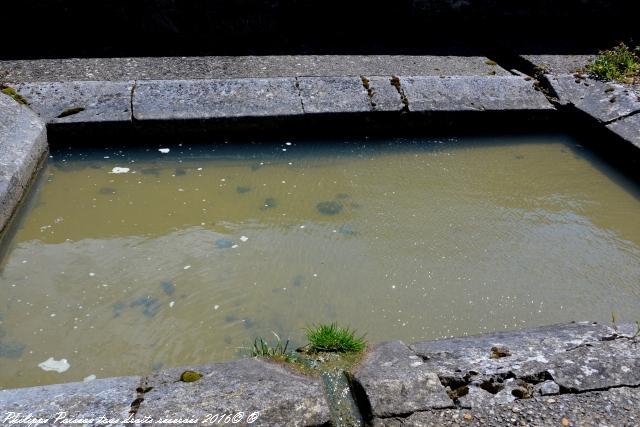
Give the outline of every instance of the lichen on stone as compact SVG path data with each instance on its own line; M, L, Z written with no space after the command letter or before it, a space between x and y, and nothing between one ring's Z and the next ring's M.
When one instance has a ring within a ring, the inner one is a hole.
M0 91L6 95L10 96L11 97L17 102L24 105L29 105L27 99L20 94L13 88L8 86L2 85L0 85Z

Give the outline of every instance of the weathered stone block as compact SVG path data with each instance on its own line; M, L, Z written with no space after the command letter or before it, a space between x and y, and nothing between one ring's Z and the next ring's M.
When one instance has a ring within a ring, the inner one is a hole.
M212 364L204 366L164 370L146 379L144 387L154 387L144 395L144 399L137 413L138 418L149 416L155 419L161 417L174 418L198 418L203 424L208 414L234 414L243 413L243 417L239 425L245 425L250 414L258 412L258 418L252 425L276 426L291 425L307 426L328 424L330 417L329 409L319 379L308 377L291 371L280 365L252 358L224 363ZM202 378L193 382L180 382L181 375L187 368L202 374Z
M47 150L47 137L45 125L35 113L27 107L18 103L8 96L0 93L0 232L4 228L26 190L31 177L35 174L38 163Z
M16 84L16 88L28 101L31 108L36 112L48 123L62 123L127 122L131 121L131 95L134 81L66 81L64 82L41 82Z
M370 102L374 111L401 111L404 107L401 96L396 87L392 85L390 77L373 76L375 77L366 77L368 81Z
M480 111L489 110L493 111L506 110L552 110L553 107L542 93L534 89L533 82L519 76L492 76L488 77L468 76L438 77L428 76L400 77L401 88L407 98L410 111Z
M265 79L194 80L176 80L168 81L158 80L137 82L133 97L133 113L136 120L153 120L196 119L201 120L222 118L280 116L298 115L303 113L294 78L269 78Z
M90 419L95 420L101 416L112 419L123 420L128 418L132 403L136 397L136 389L140 383L141 377L117 377L115 378L101 379L85 382L49 385L41 387L35 387L6 390L0 390L0 424L9 412L20 413L24 415L31 414L35 417L53 419L60 413L66 413L68 418ZM87 424L100 424L94 421ZM54 425L53 421L45 425Z
M607 128L616 134L637 147L640 148L640 114L636 114L624 118L609 124Z
M435 371L423 363L421 359L403 343L398 341L379 344L369 352L353 374L354 379L365 394L369 402L373 417L388 417L436 408L453 407L453 402L446 393L445 387L441 384Z
M362 81L359 77L298 77L297 81L305 113L330 113L367 112L371 111L371 107L368 95Z
M565 105L570 104L598 120L605 123L630 114L640 111L640 101L637 94L628 86L615 83L603 82L587 78L579 78L569 75L552 75L546 77L557 95L560 103Z

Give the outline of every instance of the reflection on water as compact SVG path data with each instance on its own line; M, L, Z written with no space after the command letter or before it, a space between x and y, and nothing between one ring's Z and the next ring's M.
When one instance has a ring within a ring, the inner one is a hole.
M6 235L0 278L0 386L11 387L79 380L93 374L99 377L147 372L161 367L237 358L255 336L271 337L270 330L301 343L303 328L310 323L336 321L367 333L370 341L390 339L418 340L583 319L608 321L613 310L623 321L640 318L640 204L637 187L614 174L566 135L542 135L526 137L300 143L153 147L127 150L65 150L52 153L38 187L13 233ZM71 367L63 373L42 371L37 365L50 358L67 360Z

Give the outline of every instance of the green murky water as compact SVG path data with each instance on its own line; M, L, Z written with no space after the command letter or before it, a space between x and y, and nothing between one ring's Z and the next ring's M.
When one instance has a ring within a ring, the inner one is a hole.
M88 376L140 374L164 367L237 358L255 336L271 337L271 330L302 345L303 328L311 323L336 321L367 333L370 341L397 339L412 341L584 319L607 321L615 310L620 321L640 319L640 200L638 187L615 173L566 135L338 142L325 141L266 145L174 145L166 155L157 148L60 150L53 153L13 232L5 236L0 264L0 387L12 387L81 380ZM66 359L71 367L63 373L46 372L37 365L49 358ZM129 168L128 173L112 173L115 168Z

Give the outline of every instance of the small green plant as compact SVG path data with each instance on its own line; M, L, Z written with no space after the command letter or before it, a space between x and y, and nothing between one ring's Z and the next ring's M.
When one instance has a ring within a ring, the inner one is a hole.
M311 351L338 352L360 352L364 350L367 344L364 336L357 337L355 331L348 328L338 327L337 323L323 324L306 329L306 335Z
M633 50L623 43L621 43L613 49L603 51L599 53L592 63L587 66L587 70L593 77L604 80L615 80L627 83L632 83L636 78L640 78L640 59L638 55L640 52L640 46Z
M250 351L251 357L262 357L286 361L288 362L292 360L292 354L288 352L289 340L287 340L283 343L279 336L275 332L271 331L276 338L276 342L275 345L270 345L267 341L260 337L256 338Z

